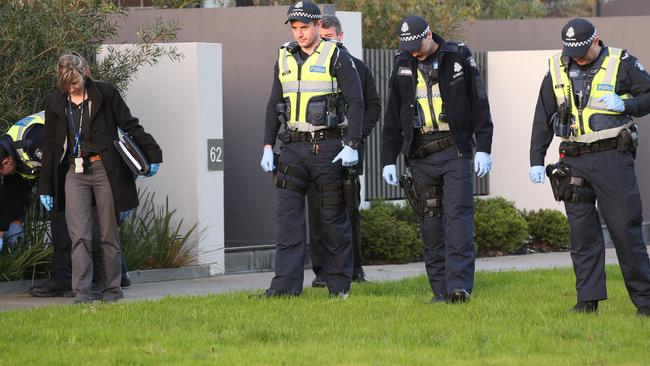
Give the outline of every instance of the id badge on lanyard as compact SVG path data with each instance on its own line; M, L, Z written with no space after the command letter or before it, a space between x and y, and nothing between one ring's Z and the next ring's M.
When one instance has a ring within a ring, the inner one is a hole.
M73 134L75 138L75 142L73 148L73 154L76 155L74 162L74 172L80 174L85 173L84 161L83 154L81 148L82 141L81 140L81 132L83 125L84 104L83 100L80 108L79 119L79 128L78 132L75 128L72 108L71 101L70 97L68 97L68 105L70 126ZM85 99L85 91L84 93L84 101Z

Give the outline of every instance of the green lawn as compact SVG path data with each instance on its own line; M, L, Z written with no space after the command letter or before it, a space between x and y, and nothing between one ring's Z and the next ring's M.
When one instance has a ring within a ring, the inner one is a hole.
M431 295L425 276L398 282L355 285L349 301L329 299L324 289L307 289L302 297L286 299L251 299L250 292L202 297L167 298L160 301L125 302L113 304L62 306L0 313L0 364L58 364L62 365L97 364L117 364L324 365L621 365L650 365L650 319L637 317L625 290L618 267L608 267L609 301L602 303L599 315L573 314L567 311L575 302L573 273L570 269L521 272L477 273L473 302L463 305L425 304Z

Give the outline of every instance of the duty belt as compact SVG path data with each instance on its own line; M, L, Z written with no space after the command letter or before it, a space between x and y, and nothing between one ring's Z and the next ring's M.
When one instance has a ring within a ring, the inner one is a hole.
M563 141L560 145L559 150L561 158L567 156L573 157L588 153L600 152L605 151L617 149L618 143L618 137L601 140L591 143L583 143Z
M450 146L454 145L454 139L452 135L435 140L423 146L416 148L410 155L411 158L417 158L415 159L423 158L433 153L438 152Z
M279 135L279 139L284 143L299 142L310 142L326 140L331 139L339 139L343 138L344 134L344 130L339 128L333 129L324 129L312 132L287 131Z

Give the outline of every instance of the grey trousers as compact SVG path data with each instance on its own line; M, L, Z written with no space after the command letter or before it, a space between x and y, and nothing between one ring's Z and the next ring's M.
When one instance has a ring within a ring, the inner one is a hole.
M112 190L102 162L98 161L91 164L90 172L83 174L74 173L74 167L71 167L66 176L65 186L66 200L66 219L68 226L68 231L72 244L71 252L72 262L72 288L77 300L92 300L91 290L93 274L92 255L92 234L93 220L92 209L93 195L95 200L99 225L100 249L102 257L102 283L103 294L122 296L122 291L120 287L121 275L120 248L118 238L118 230Z

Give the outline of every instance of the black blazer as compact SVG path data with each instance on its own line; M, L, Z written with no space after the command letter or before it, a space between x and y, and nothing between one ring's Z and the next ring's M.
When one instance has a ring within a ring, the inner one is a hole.
M93 145L99 147L102 161L110 182L114 199L116 212L126 211L138 206L138 198L134 175L121 158L113 143L117 138L117 127L132 135L147 157L150 163L162 163L162 151L152 136L146 132L137 119L131 115L130 111L116 87L109 82L95 81L88 78L85 83L89 100L92 104L90 120L92 133L84 138L93 140ZM56 91L45 97L45 129L42 150L43 156L39 183L37 191L40 195L54 195L54 212L64 211L64 183L68 165L67 156L71 155L67 148L67 133L69 124L66 112L67 106L67 92Z
M447 42L434 33L433 40L440 46L439 59L439 87L450 129L459 152L470 159L474 142L478 151L491 153L493 126L484 85L475 62L469 49L461 43ZM382 154L382 165L394 164L401 150L408 161L414 131L413 122L417 76L417 60L405 51L396 55L389 83L389 98L384 119Z

